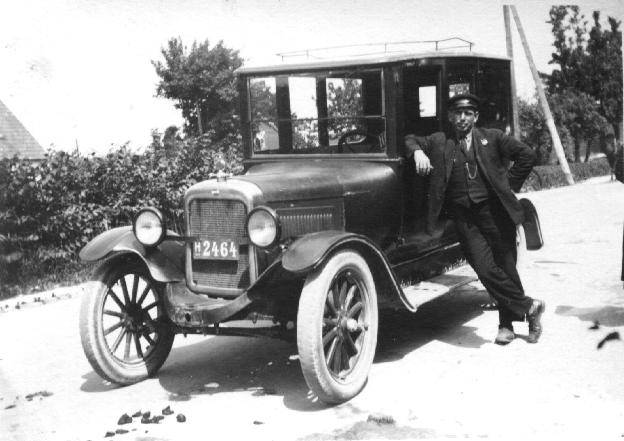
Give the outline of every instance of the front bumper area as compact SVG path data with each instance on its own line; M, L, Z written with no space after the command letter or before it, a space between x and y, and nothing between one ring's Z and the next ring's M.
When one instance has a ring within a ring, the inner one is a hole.
M168 315L171 321L179 327L188 327L203 328L226 320L230 318L252 303L252 301L246 292L231 300L209 298L205 296L195 294L188 290L185 283L171 283L166 286L165 304Z

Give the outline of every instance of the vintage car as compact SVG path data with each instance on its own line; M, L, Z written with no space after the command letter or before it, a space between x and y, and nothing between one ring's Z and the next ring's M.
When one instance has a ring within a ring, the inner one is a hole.
M255 335L296 338L302 371L310 390L326 403L341 403L357 395L365 385L376 350L379 311L383 308L415 310L424 303L475 277L446 272L461 265L462 254L450 221L441 220L436 231L425 231L427 191L427 179L416 175L412 161L405 158L404 134L429 134L445 127L447 97L468 91L482 97L480 124L509 131L513 125L510 60L504 57L480 55L471 51L430 51L369 56L337 61L314 61L238 70L241 130L245 150L244 173L233 177L223 171L187 189L184 199L185 231L170 231L157 207L140 209L132 226L116 228L98 235L79 253L82 261L101 261L90 290L84 297L80 314L81 341L88 360L102 378L125 386L155 374L168 356L176 334Z

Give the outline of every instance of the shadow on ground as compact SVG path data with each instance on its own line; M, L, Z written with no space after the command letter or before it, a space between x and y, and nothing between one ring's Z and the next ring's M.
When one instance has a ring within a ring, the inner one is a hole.
M436 433L431 429L402 426L397 426L393 424L378 424L374 422L366 421L362 421L356 423L349 427L336 430L331 434L323 433L316 433L298 439L298 441L356 440L384 439L407 440L432 438L436 437Z
M555 313L564 316L571 316L576 317L583 321L597 322L601 325L615 327L624 325L624 307L612 306L613 305L593 307L576 307L565 305L559 305L556 309Z
M467 286L450 294L438 298L420 307L416 313L410 313L406 311L399 311L395 313L382 315L380 319L380 328L375 362L385 362L394 361L402 358L409 353L434 340L458 346L477 348L489 342L476 334L476 328L463 325L483 313L483 305L491 300L486 291Z
M82 377L85 381L80 387L81 391L88 392L105 392L114 389L118 388L119 386L110 382L104 380L97 374L93 371L84 374Z
M282 396L286 407L301 411L316 411L327 407L312 396L304 380L297 355L296 343L269 338L237 337L222 336L210 338L185 346L174 348L157 376L162 386L168 392L170 401L187 401L198 395L231 392L246 392L258 397L268 395ZM462 325L482 313L481 305L489 300L488 293L469 287L423 305L416 314L403 311L383 314L380 318L380 325L375 363L398 360L427 343L436 340L459 346L476 348L487 342L475 333L475 328ZM117 387L103 381L92 371L83 376L85 382L80 389L89 392L103 392Z

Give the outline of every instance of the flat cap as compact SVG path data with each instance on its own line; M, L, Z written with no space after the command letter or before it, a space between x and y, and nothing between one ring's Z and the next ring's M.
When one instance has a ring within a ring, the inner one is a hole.
M461 94L455 95L448 100L448 110L455 110L461 108L471 108L478 111L480 103L480 99L476 96L472 94L468 93L466 94Z

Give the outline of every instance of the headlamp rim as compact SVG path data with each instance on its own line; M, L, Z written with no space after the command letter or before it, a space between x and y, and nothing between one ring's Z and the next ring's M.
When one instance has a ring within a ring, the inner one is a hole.
M263 249L267 249L272 247L276 245L279 241L281 237L282 229L281 223L278 215L276 211L270 207L266 206L258 206L250 211L247 217L245 224L245 230L250 241L253 245L259 248ZM249 224L250 220L254 214L259 211L265 211L273 218L276 228L276 232L275 237L271 243L267 245L263 246L257 244L252 241L251 235L249 231Z
M160 210L154 207L144 207L138 211L134 218L132 227L134 236L137 240L142 245L146 247L152 248L156 247L162 243L166 236L167 228L164 216ZM137 221L141 214L146 212L151 212L157 216L160 222L162 231L157 241L153 244L146 244L140 241L136 231Z

